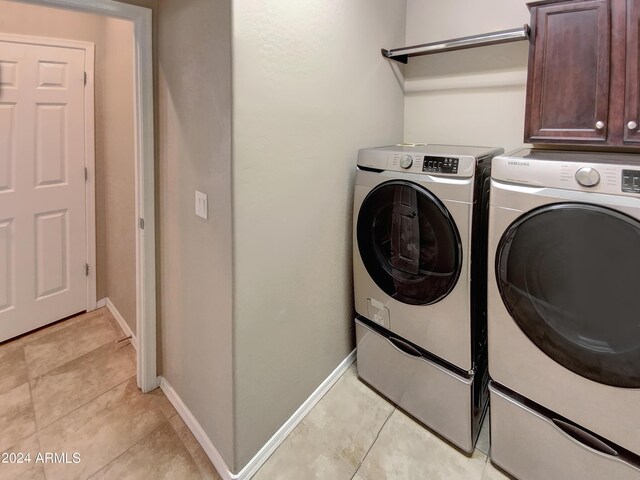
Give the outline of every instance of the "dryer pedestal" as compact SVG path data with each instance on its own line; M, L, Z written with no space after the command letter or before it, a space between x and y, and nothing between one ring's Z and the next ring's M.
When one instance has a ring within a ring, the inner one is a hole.
M478 365L473 375L465 375L446 367L423 350L359 316L356 320L357 360L358 375L362 380L416 419L467 453L473 451L488 404L486 387L488 380L486 364Z
M640 480L640 467L637 457L603 440L545 409L521 398L493 382L490 386L491 416L491 462L517 478L532 480L562 479L566 480L601 479Z

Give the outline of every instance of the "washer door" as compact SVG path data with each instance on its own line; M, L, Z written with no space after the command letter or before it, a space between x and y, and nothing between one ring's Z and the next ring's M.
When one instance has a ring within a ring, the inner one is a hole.
M546 206L523 215L507 229L498 247L496 259L496 274L499 290L506 307L517 324L533 343L555 361L577 374L600 383L621 387L640 388L640 222L626 215L604 207L575 203L563 203Z
M387 295L403 303L414 305L427 305L437 302L446 296L454 287L460 274L462 261L462 249L458 231L446 207L428 190L416 184L405 181L390 181L377 186L365 198L360 208L357 223L357 239L359 251L364 265L371 278Z

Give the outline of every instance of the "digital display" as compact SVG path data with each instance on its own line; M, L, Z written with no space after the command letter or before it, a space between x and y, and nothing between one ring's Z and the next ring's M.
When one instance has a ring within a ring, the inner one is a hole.
M422 171L425 172L439 173L452 174L458 174L458 167L459 159L454 157L441 157L425 156Z
M622 191L628 193L640 193L640 171L634 170L622 170Z

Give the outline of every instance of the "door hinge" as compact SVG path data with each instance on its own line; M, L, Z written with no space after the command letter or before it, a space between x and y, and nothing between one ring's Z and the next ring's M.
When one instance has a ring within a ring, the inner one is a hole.
M144 218L139 218L139 228L143 230L144 230L145 226L145 223Z
M90 271L90 267L88 263L85 266L85 270L86 276L89 276Z
M87 72L84 72L84 83L85 87L87 85L88 77Z
M88 179L88 169L86 166L84 169L85 181L89 180Z

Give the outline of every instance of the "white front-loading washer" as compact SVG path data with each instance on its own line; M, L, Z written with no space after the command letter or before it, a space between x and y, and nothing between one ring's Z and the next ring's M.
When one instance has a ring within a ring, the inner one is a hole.
M579 479L589 472L591 478L640 479L640 259L640 159L635 155L600 153L558 152L525 149L493 159L490 204L488 289L489 369L492 380L491 405L492 461L516 477L530 479L554 478Z
M359 317L356 322L359 376L408 412L464 450L472 452L485 403L482 373L476 377L477 369L485 371L483 359L486 336L486 277L484 273L486 212L491 158L503 151L496 148L437 145L379 147L359 150L354 196L353 250L355 307Z

